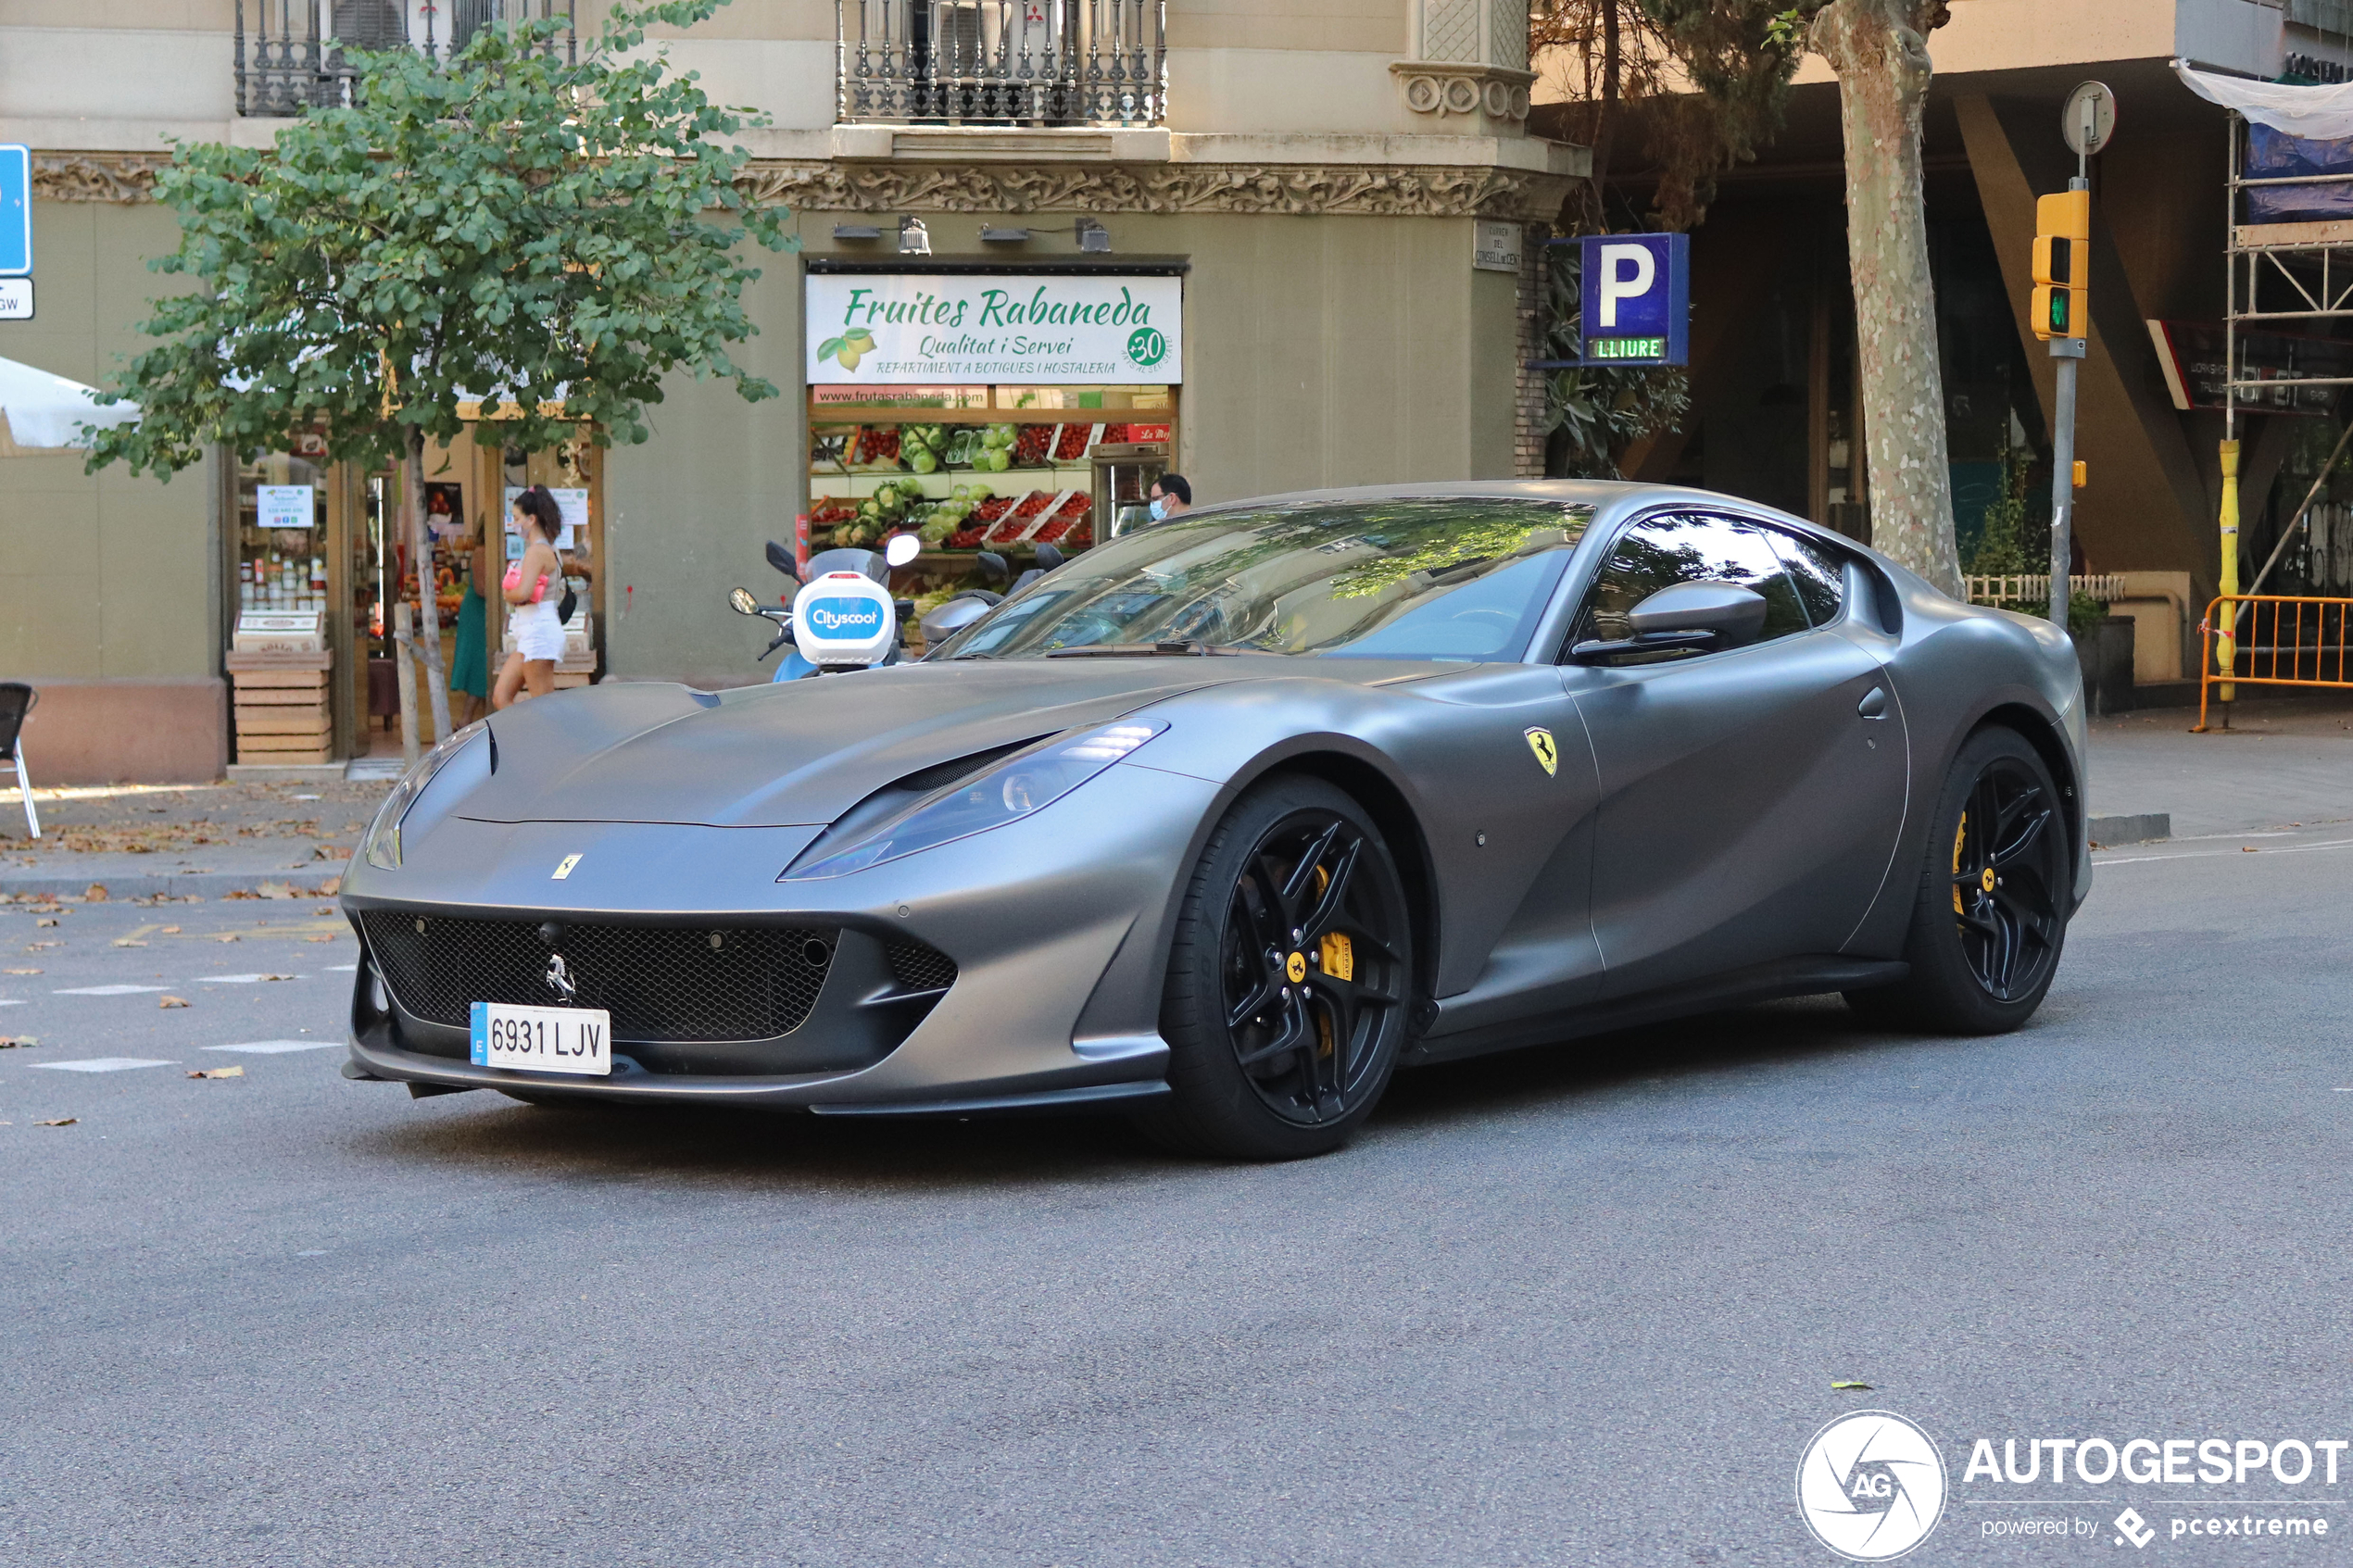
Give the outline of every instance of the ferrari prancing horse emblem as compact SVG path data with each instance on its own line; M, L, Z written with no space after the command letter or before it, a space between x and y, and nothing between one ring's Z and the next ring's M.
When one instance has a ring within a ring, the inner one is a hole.
M1558 758L1556 744L1549 730L1537 725L1523 732L1531 750L1548 776L1556 776Z
M583 854L575 853L564 858L551 875L551 880L562 880L567 878L583 858Z

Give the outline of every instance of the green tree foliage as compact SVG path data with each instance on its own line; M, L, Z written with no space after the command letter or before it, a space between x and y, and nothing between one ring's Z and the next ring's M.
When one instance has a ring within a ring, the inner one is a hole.
M1546 372L1547 472L1554 477L1622 478L1618 461L1632 444L1678 426L1690 411L1688 375L1680 367L1585 367ZM1546 357L1566 358L1579 356L1581 341L1580 269L1578 247L1562 245L1548 248Z
M648 24L687 25L710 18L725 0L623 1L575 63L559 46L562 19L485 27L443 62L406 49L344 52L360 70L351 105L306 112L267 150L182 144L156 194L181 220L182 245L151 267L200 279L200 291L157 300L143 332L164 342L136 357L111 390L142 405L138 424L98 433L89 462L170 476L220 443L243 457L291 447L297 433L321 431L332 459L403 468L411 560L423 562L422 459L427 441L450 441L465 428L461 402L507 411L497 429L503 445L540 451L586 433L598 445L646 440L645 411L673 370L730 380L747 400L776 395L776 387L734 363L728 349L755 332L740 296L761 272L743 259L745 240L774 252L790 248L781 209L754 209L733 183L749 154L728 140L753 119L717 106L658 53L639 53ZM436 734L448 731L431 584L421 594Z

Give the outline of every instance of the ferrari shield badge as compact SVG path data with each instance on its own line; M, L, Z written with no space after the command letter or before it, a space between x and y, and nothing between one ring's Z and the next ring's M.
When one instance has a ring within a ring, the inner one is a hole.
M1529 728L1523 733L1535 757L1549 777L1556 775L1558 758L1556 744L1550 731L1541 726Z
M562 880L567 878L584 857L576 852L564 858L551 875L551 880ZM1551 766L1547 763L1548 771Z

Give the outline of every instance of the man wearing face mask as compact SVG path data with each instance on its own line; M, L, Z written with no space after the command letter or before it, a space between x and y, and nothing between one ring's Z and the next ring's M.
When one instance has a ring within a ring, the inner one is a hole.
M1189 483L1182 475L1172 473L1163 473L1152 484L1149 493L1151 516L1155 522L1164 521L1189 509L1191 504L1191 490Z

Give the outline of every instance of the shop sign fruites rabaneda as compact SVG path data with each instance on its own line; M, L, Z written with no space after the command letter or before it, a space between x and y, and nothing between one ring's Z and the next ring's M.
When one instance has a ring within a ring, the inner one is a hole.
M809 384L920 384L1026 382L1177 385L1181 381L1181 280L1173 277L1037 275L820 274L807 277L806 337Z

